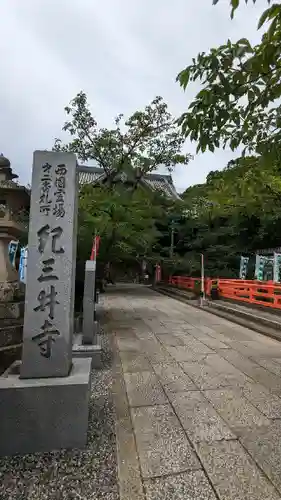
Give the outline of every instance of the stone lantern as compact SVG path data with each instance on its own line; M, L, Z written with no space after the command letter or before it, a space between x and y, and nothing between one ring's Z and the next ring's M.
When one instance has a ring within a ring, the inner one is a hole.
M18 273L11 263L9 257L8 248L11 240L17 240L28 230L23 221L20 220L20 214L28 210L30 196L28 191L25 187L18 184L13 180L19 177L11 169L10 161L2 155L0 155L0 301L8 301L13 300L15 292L19 289Z

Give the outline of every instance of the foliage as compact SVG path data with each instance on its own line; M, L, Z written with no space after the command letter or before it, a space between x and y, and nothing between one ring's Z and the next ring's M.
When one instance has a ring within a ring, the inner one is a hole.
M206 260L206 271L210 276L231 277L238 277L240 254L253 255L259 249L281 246L281 195L280 164L269 164L261 163L259 158L252 157L245 157L229 163L223 171L210 172L205 184L191 187L187 189L183 196L186 216L179 229L179 235L181 242L177 247L179 253L187 265L186 273L199 276L200 271L200 253L204 253Z
M116 118L114 127L110 129L99 128L97 123L90 110L85 92L80 92L65 109L69 119L62 128L73 136L71 141L65 145L57 138L55 144L55 150L71 151L77 154L78 158L85 162L93 158L104 171L110 185L118 173L129 170L134 172L134 184L138 184L141 177L148 173L154 171L160 164L170 171L178 164L188 164L191 155L182 153L182 148L185 141L178 125L169 112L167 105L161 97L157 97L142 111L137 111L127 119L121 114Z
M162 234L159 230L159 223L168 225L167 212L173 203L160 194L145 190L140 187L131 194L124 184L120 184L111 191L105 185L101 186L85 185L82 189L80 195L79 226L78 253L80 258L88 259L95 230L101 237L102 243L99 256L99 262L104 264L108 262L131 264L136 263L140 267L143 259L151 263L155 263L160 259L165 259L167 255L159 243Z
M240 146L244 146L243 154L254 153L267 157L273 161L280 160L281 118L281 106L279 100L281 93L281 4L268 2L271 6L262 13L258 26L259 29L267 23L267 28L258 45L252 46L247 38L243 38L234 43L229 40L223 45L217 48L212 48L209 53L202 52L176 77L184 91L190 82L199 81L203 87L191 103L187 112L183 113L179 120L183 133L193 141L198 141L197 151L214 150L220 147L230 147L233 151ZM239 0L231 0L232 14L239 4Z
M240 0L230 0L231 10L231 18L235 17L234 16L235 11L239 6L240 4ZM213 5L216 5L219 1L220 0L213 0ZM267 0L267 3L270 4L271 0ZM248 0L245 0L245 4L248 4ZM252 1L255 5L256 1L256 0L252 0Z
M163 245L163 239L158 227L165 223L166 213L170 202L162 196L143 187L142 177L154 171L160 165L171 172L177 164L188 164L191 156L182 152L185 140L180 128L169 112L167 106L161 97L157 97L142 111L137 111L127 119L119 114L112 129L99 128L97 122L91 113L85 93L80 92L65 109L69 119L62 128L71 135L71 142L64 144L56 138L54 150L73 152L84 162L94 160L104 171L103 183L98 186L87 185L82 188L80 194L78 249L79 258L88 259L94 234L98 233L101 237L101 244L99 262L115 262L140 263L144 257L147 261L154 262L160 258L166 258L168 254Z

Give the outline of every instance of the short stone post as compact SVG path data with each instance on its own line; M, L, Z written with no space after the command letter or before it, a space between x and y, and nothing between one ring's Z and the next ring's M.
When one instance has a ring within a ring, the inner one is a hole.
M98 339L99 329L98 321L96 319L95 314L96 278L96 260L87 260L85 266L84 292L83 303L83 312L82 335L80 332L75 336L73 348L73 356L76 358L91 357L92 361L92 368L101 368L102 362L102 349Z
M97 344L97 330L95 322L95 309L96 277L96 261L86 260L85 271L84 289L83 306L83 344Z

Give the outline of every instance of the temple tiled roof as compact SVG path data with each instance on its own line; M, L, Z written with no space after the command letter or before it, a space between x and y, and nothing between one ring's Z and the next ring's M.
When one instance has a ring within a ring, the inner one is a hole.
M171 175L158 174L156 173L152 173L145 176L144 175L143 182L154 190L158 190L170 197L175 199L180 197L179 196L176 191ZM79 166L79 185L89 184L96 183L104 177L104 172L102 168L95 166L91 167L85 166Z

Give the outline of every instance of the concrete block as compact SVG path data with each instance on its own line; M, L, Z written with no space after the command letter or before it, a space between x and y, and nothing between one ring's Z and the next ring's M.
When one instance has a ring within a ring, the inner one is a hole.
M18 373L9 372L6 376L0 377L0 456L52 451L67 448L82 448L87 444L88 412L91 382L91 359L74 359L70 375L66 377L31 379L21 379Z
M83 344L83 334L77 334L74 336L74 340L72 354L73 358L91 358L92 362L91 363L92 368L97 369L102 369L102 349L101 345L98 340L97 344Z

